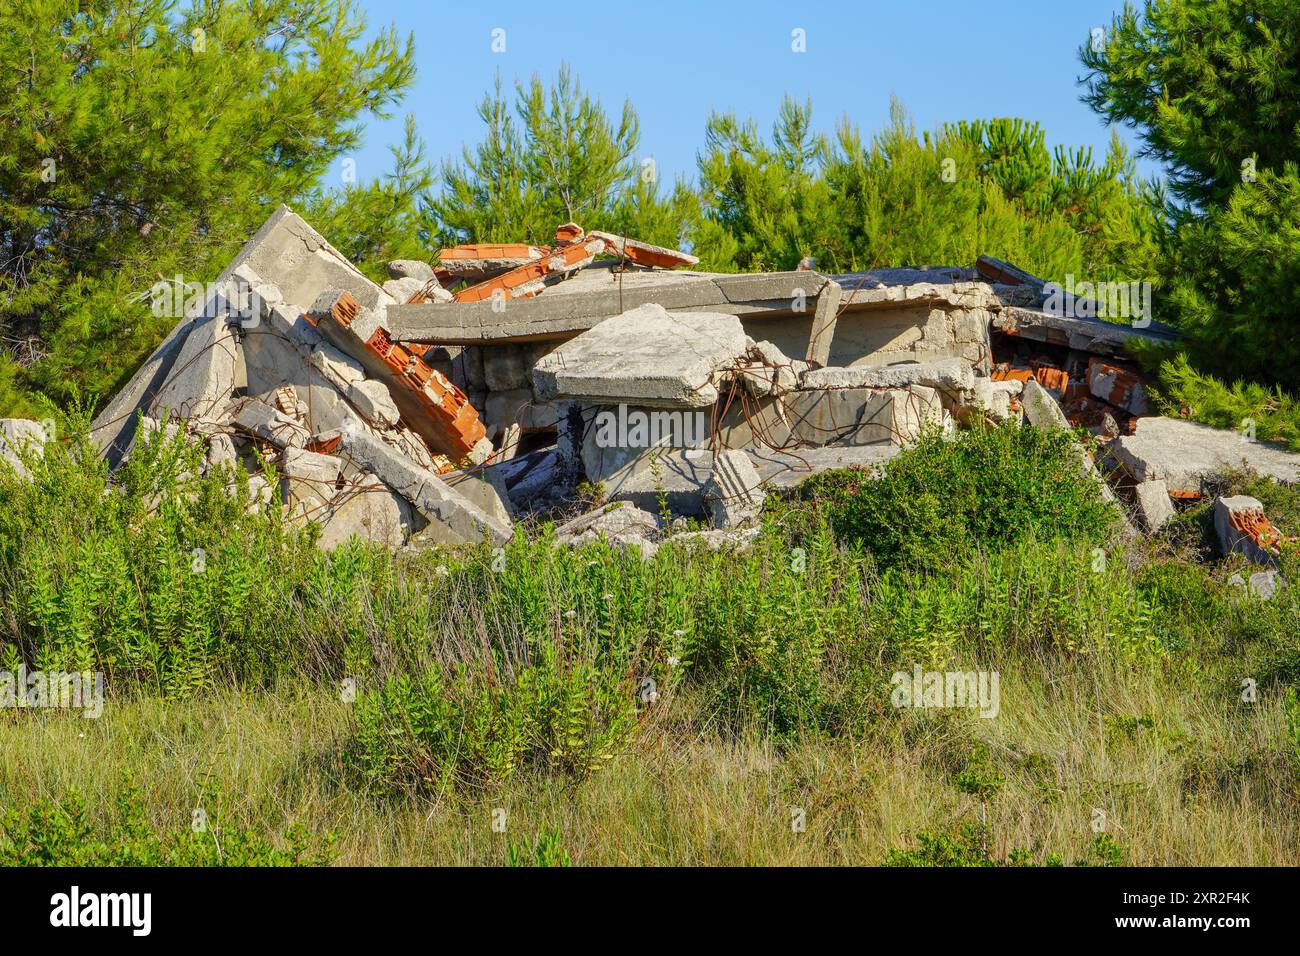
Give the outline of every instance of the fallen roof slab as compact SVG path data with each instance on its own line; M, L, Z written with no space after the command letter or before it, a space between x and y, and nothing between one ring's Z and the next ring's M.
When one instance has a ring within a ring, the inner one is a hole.
M649 405L708 406L717 400L718 392L712 381L713 373L747 352L749 340L736 316L704 312L672 313L657 304L646 304L608 319L539 359L532 373L537 396L544 401L559 398L598 402L629 402Z
M573 280L551 287L535 298L494 302L462 302L455 304L406 304L388 307L386 318L390 332L399 341L452 345L494 344L503 342L569 338L623 312L652 303L674 312L710 311L742 316L757 313L792 316L801 304L819 304L819 295L835 283L818 273L790 272L720 275L696 273L646 272L611 274L603 270L586 270ZM598 274L599 280L587 281L586 272Z
M1286 482L1300 481L1300 456L1279 446L1248 440L1243 434L1167 417L1138 418L1135 434L1116 438L1110 446L1115 456L1136 481L1164 479L1170 492L1203 492L1203 482L1244 466L1263 476Z
M281 204L213 282L212 289L229 284L239 267L247 265L266 282L276 285L287 307L304 309L326 288L347 289L367 308L389 300L387 295L290 208ZM156 398L180 369L178 359L191 332L210 323L216 311L209 297L199 308L186 315L97 416L92 426L92 440L114 468L134 437L137 411L152 412ZM169 401L182 405L186 401L171 388Z
M1160 344L1172 343L1177 337L1176 331L1168 326L1153 322L1145 327L1118 324L1095 318L1077 318L1057 315L1038 309L1009 306L994 314L993 329L1007 334L1102 355L1125 354L1130 338Z

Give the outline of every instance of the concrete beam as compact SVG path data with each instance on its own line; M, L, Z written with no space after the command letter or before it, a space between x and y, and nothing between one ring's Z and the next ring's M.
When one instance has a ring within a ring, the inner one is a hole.
M547 339L560 340L571 338L604 320L646 304L657 304L673 312L707 311L744 317L748 315L793 316L798 301L813 300L821 311L823 291L838 292L839 286L816 272L783 272L733 275L699 275L638 273L621 287L615 282L594 291L564 292L564 282L531 299L440 304L405 304L388 307L385 322L396 341L450 345L475 345ZM814 319L816 348L829 352L837 307L827 305L820 323Z

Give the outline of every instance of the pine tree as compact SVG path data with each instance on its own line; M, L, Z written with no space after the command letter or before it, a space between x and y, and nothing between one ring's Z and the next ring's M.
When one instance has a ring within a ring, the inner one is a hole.
M182 8L175 0L93 1L26 0L0 6L0 71L5 86L0 126L0 330L8 347L0 357L0 411L30 413L36 392L60 399L109 395L176 320L152 315L147 292L160 279L210 280L278 203L310 200L330 165L359 146L362 116L385 115L414 77L412 44L388 30L366 40L364 22L351 0L258 0L204 0Z
M1158 315L1181 326L1188 335L1186 346L1198 367L1224 376L1300 390L1300 299L1294 287L1300 266L1300 184L1295 160L1300 153L1300 6L1292 0L1148 0L1140 11L1130 5L1113 20L1103 42L1085 44L1079 55L1088 70L1085 99L1103 118L1132 125L1144 142L1144 152L1163 161L1169 169L1169 218L1173 225L1161 267L1170 277L1169 294L1155 302Z
M478 112L487 130L484 139L472 150L466 146L461 162L443 165L441 194L428 198L425 208L426 229L447 245L465 242L526 242L544 245L553 242L555 227L571 220L588 229L606 229L670 247L681 243L684 221L692 216L691 190L679 183L667 197L661 193L658 172L652 157L639 157L640 135L638 117L630 102L625 102L616 124L598 101L586 94L568 67L561 67L555 83L548 86L538 77L516 85L513 112L498 75L494 90L479 103Z

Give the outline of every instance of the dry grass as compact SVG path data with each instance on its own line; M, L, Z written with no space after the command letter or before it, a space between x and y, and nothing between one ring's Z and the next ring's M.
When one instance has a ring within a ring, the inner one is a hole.
M921 830L948 831L965 822L988 821L995 859L1018 847L1072 861L1087 856L1094 807L1107 810L1107 830L1127 851L1127 862L1142 865L1297 865L1300 861L1293 766L1267 756L1287 752L1286 720L1279 700L1264 695L1254 706L1195 690L1178 692L1178 679L1157 668L1092 672L1077 667L1061 672L1014 666L1002 668L1002 711L997 719L909 712L885 716L863 737L805 739L779 750L772 742L692 735L682 728L699 723L665 714L645 727L630 751L584 782L525 773L504 788L432 802L382 799L341 783L340 752L350 728L350 708L328 687L312 693L222 693L203 701L170 704L151 697L109 706L99 721L54 715L7 715L0 726L0 805L21 807L41 798L58 799L75 787L103 825L129 778L139 785L149 821L160 831L185 827L207 779L220 783L219 806L208 806L209 818L281 836L293 821L319 835L335 834L338 864L500 865L509 843L553 830L576 865L741 865L878 864L889 849L910 847ZM957 787L955 776L976 741L984 743L1001 785L984 802ZM492 810L507 810L506 834L491 831ZM791 808L803 808L807 829L792 831ZM681 699L663 705L687 713L693 705Z

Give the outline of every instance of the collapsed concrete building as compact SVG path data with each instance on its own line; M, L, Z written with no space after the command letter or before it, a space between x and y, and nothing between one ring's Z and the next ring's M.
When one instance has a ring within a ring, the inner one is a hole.
M564 223L551 245L479 244L440 250L435 263L396 261L382 285L369 279L296 214L280 206L95 421L92 439L114 469L130 456L141 428L179 430L202 447L207 468L239 463L248 470L261 508L277 498L294 520L319 522L326 549L356 535L388 545L504 543L518 517L570 510L582 482L610 504L559 526L561 540L579 542L603 534L653 550L668 518L701 518L716 530L693 533L707 545L745 540L733 530L753 521L767 491L836 467L876 468L925 432L981 419L1089 429L1113 452L1101 462L1149 531L1169 518L1175 499L1201 493L1208 474L1256 457L1268 473L1293 481L1300 473L1300 457L1260 445L1243 449L1200 425L1147 417L1146 382L1127 352L1132 341L1170 342L1173 330L1057 315L1042 280L988 256L969 267L894 268L834 276L807 270L738 275L698 272L693 255ZM1198 429L1194 463L1165 430Z

